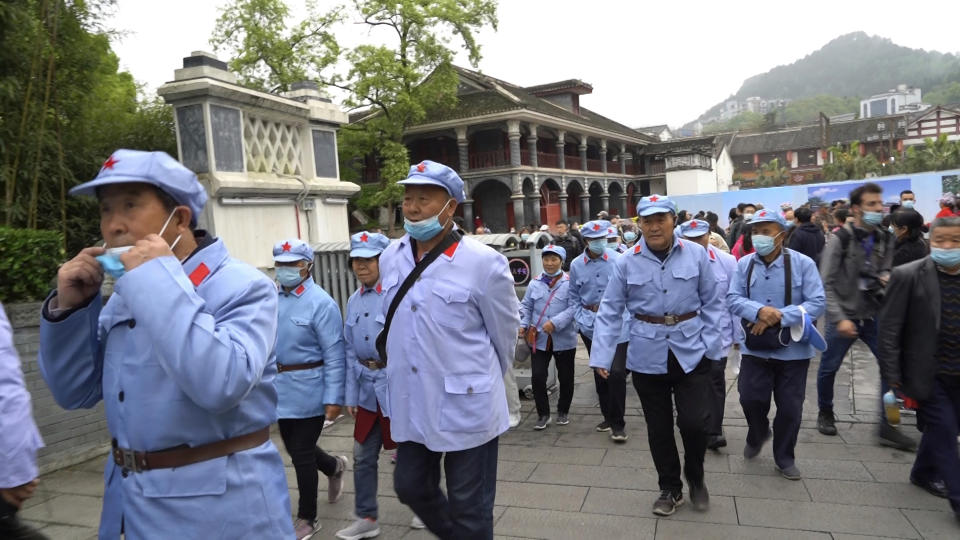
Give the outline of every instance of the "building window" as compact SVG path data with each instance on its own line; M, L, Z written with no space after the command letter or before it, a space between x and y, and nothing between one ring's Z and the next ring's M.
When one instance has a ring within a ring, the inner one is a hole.
M885 122L878 122L877 125L877 130L878 132L886 130L885 129Z
M896 101L894 98L890 98L890 112L891 114L896 113Z
M315 172L317 177L332 178L337 178L337 162L336 139L335 132L315 129L312 133L313 137L313 146L315 165Z

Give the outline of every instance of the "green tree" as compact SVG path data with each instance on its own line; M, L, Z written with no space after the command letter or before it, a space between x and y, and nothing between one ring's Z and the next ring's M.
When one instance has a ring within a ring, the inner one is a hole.
M955 105L960 104L960 82L953 81L936 86L923 94L923 101L935 105Z
M749 111L745 111L726 121L722 122L714 122L705 125L703 131L704 135L727 132L738 131L757 131L763 128L767 120L763 115Z
M820 95L796 100L787 104L783 110L782 115L783 122L789 125L814 122L818 120L820 113L830 116L848 113L857 113L859 105L859 99L855 97L840 97L825 95Z
M361 121L342 127L338 139L341 169L345 180L358 176L358 162L370 155L379 163L380 181L377 190L366 190L358 201L360 208L388 207L390 216L403 193L396 182L406 176L409 165L408 151L403 142L403 133L410 127L424 120L429 113L455 107L458 78L452 66L455 44L466 51L471 65L476 66L480 59L480 47L475 38L476 31L488 26L497 28L496 1L489 0L355 0L348 9L337 8L323 16L313 15L290 31L280 24L288 12L283 0L236 0L223 11L212 41L217 48L225 48L234 59L230 65L242 74L263 71L266 65L272 75L259 77L279 87L294 80L279 66L289 59L288 52L303 49L317 58L298 68L297 74L306 73L324 85L346 92L345 106L365 112ZM372 32L386 29L384 44L364 44L348 49L334 45L332 34L315 46L302 45L293 37L305 33L328 32L329 25L338 20L364 25ZM259 20L269 21L270 37L249 39L260 33ZM330 51L337 51L340 62L330 62ZM221 39L228 31L232 40ZM244 19L231 14L244 14Z
M768 162L761 165L758 171L757 181L758 185L765 187L783 185L788 181L790 176L787 167L781 165L778 158L774 158Z
M832 161L824 165L823 170L824 181L838 181L852 179L861 179L873 174L879 174L883 168L876 156L871 153L860 155L860 146L859 142L852 142L846 150L840 146L835 146L828 149Z

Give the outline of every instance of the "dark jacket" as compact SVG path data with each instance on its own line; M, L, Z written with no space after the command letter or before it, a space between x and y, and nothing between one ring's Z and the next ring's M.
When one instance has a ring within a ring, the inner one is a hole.
M795 228L790 235L788 247L809 257L818 263L825 244L825 238L821 229L812 223L803 223Z
M821 255L820 267L827 300L827 321L832 324L845 320L862 320L874 318L879 310L881 295L874 290L861 290L860 283L863 271L867 264L864 241L857 237L861 235L873 236L874 241L870 261L874 275L871 286L878 284L876 278L888 276L892 266L893 248L892 234L878 227L869 233L862 230L856 231L853 225L845 224L840 230L833 232Z
M918 235L913 238L906 237L897 240L894 247L893 267L895 267L924 258L929 254L929 249L926 243L922 237Z
M554 236L553 240L553 244L563 247L566 253L566 258L562 266L562 270L569 271L570 264L583 250L583 243L575 236L569 232L565 235L561 236Z
M732 248L738 239L740 235L742 227L744 222L742 217L737 217L730 225L730 235L726 238L728 246Z
M878 358L882 376L890 385L900 385L902 390L907 396L922 401L931 396L937 369L936 355L941 314L941 305L938 272L931 258L925 258L894 268L886 292L884 303L879 315Z

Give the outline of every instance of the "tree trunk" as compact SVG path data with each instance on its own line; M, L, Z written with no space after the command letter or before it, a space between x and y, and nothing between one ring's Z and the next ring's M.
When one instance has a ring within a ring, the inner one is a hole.
M50 97L56 56L55 51L58 27L59 3L57 3L54 9L51 23L52 29L50 40L50 55L48 63L43 102L40 112L40 123L37 135L37 141L34 159L34 167L30 193L30 202L28 214L27 228L36 229L38 222L38 199L40 166L45 125Z

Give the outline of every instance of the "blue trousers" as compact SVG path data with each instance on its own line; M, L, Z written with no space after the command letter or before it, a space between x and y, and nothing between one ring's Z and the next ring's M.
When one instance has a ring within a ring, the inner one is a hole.
M854 320L859 336L855 338L847 338L837 334L836 323L828 323L825 338L827 349L822 354L817 377L818 405L820 410L833 411L834 385L835 377L844 357L855 341L859 339L866 344L876 359L877 355L877 342L878 336L877 323L876 319L865 319L863 320ZM880 402L879 415L883 417L882 395L889 390L887 383L881 377Z
M496 479L498 448L498 436L490 441L472 449L442 453L432 451L422 444L411 442L398 442L397 465L394 475L394 487L400 501L409 506L416 515L420 517L428 529L442 540L491 540L493 536L493 510L496 491ZM446 478L447 495L440 490L441 470L441 457Z
M378 505L377 501L378 479L378 459L383 440L382 431L377 420L362 444L354 440L354 459L355 507L355 513L358 518L370 518L374 520L378 520Z
M954 512L960 513L960 457L958 453L957 438L960 431L960 380L956 379L952 381L945 377L935 379L933 393L929 399L920 402L917 414L918 426L922 428L923 433L911 475L915 479L922 482L938 479L942 479L946 485L951 506Z
M745 354L742 358L738 384L740 400L748 426L747 443L752 446L759 446L770 433L770 425L768 417L772 395L777 407L777 412L773 422L773 452L776 465L782 469L793 466L795 458L794 453L802 418L802 408L804 400L809 360L781 360L765 359Z

